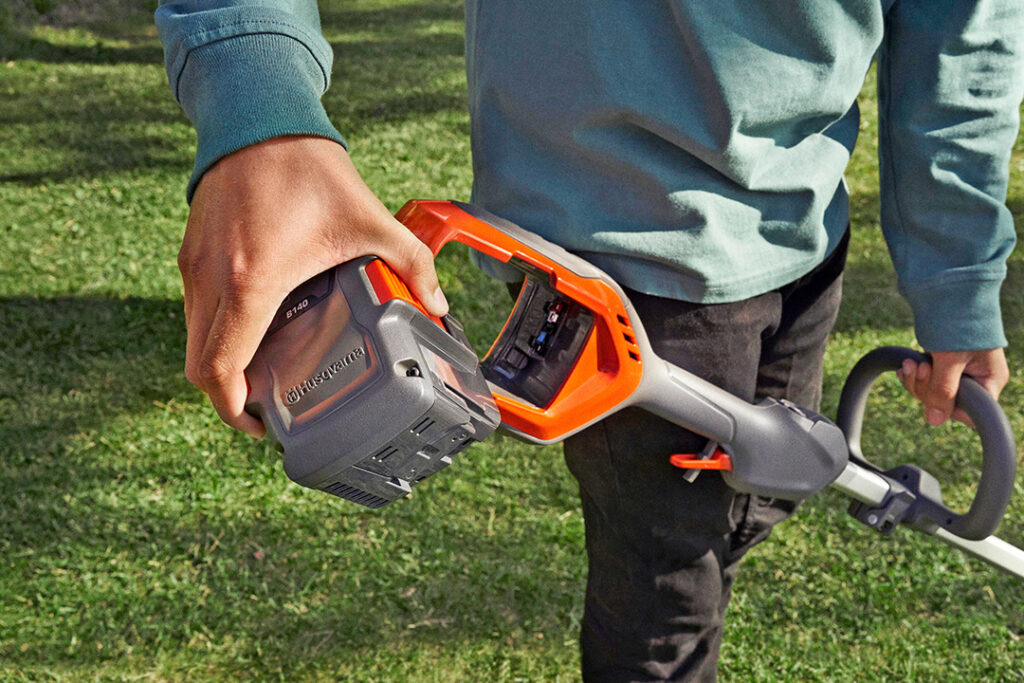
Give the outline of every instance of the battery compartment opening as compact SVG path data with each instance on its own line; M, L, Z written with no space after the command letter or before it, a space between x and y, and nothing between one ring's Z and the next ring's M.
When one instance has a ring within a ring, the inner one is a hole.
M484 375L488 381L517 398L540 408L549 406L570 375L594 326L594 317L591 311L561 294L551 286L544 275L527 272L512 311L502 331L481 363Z

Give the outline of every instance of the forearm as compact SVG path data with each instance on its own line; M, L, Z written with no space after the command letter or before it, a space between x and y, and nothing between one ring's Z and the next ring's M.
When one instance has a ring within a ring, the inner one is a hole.
M1016 0L966 2L959 0L897 2L888 19L886 38L879 55L880 156L882 183L882 225L898 272L900 289L913 308L917 340L932 351L988 349L1006 345L999 305L999 288L1005 276L1005 262L1015 240L1012 217L1005 206L1009 157L1019 124L1019 107L1024 88L1024 7Z

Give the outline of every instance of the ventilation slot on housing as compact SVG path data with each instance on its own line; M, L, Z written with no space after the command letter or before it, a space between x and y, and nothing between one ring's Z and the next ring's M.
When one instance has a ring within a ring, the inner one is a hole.
M417 435L421 435L425 432L432 426L435 424L435 420L427 416L412 428L412 432Z
M465 439L451 450L448 454L449 458L459 453L465 449L475 441L472 437Z
M373 459L380 462L386 462L387 459L398 452L398 449L393 446L389 445L379 451L372 456Z
M389 502L387 499L377 496L354 487L340 482L336 482L323 490L334 495L351 501L370 508L379 508L385 505Z

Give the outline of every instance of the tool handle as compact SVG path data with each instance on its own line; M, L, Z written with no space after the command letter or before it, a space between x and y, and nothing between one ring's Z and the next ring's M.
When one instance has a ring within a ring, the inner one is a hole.
M730 466L721 473L727 484L737 491L792 500L803 500L829 485L846 466L848 455L842 432L830 421L817 413L785 401L768 398L752 404L656 356L651 350L645 357L644 383L638 392L637 403L663 418L721 444L730 457Z
M963 376L955 402L973 421L982 443L982 472L975 497L966 514L957 514L943 504L940 496L917 492L921 502L920 515L955 535L968 540L980 540L992 534L997 528L1008 505L1013 489L1017 458L1014 436L1006 416L994 398L969 376ZM852 369L842 390L836 422L845 434L851 459L870 465L862 454L860 441L865 409L870 387L883 372L898 370L906 358L918 363L931 361L928 356L905 347L887 346L870 351Z

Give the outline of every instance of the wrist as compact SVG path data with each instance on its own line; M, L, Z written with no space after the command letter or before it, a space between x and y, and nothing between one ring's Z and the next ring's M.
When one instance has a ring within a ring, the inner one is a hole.
M328 119L319 98L323 90L323 76L320 66L301 43L289 37L272 34L256 34L214 43L193 50L181 77L190 87L181 89L181 104L197 129L198 139L195 163L187 194L190 202L200 178L219 160L232 153L257 143L283 136L294 135L327 139L344 146L345 141Z

